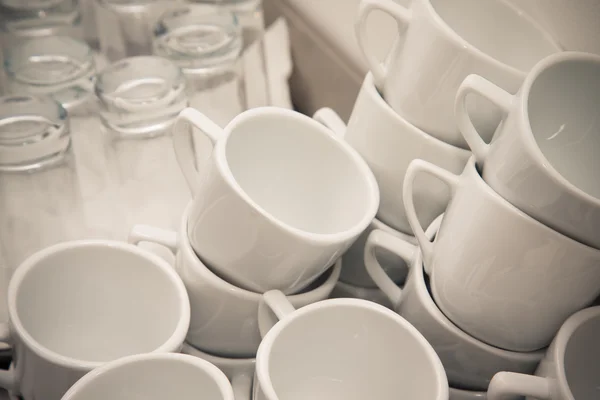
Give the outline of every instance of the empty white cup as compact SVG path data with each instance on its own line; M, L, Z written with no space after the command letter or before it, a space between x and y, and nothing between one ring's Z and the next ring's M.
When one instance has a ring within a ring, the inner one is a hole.
M37 252L24 261L14 272L8 291L9 324L0 324L1 340L13 343L14 354L12 371L0 371L0 385L27 400L42 399L59 400L76 381L89 371L115 359L139 353L178 352L183 342L190 323L190 307L186 290L180 278L166 261L155 255L130 244L113 241L86 240L60 243Z
M61 400L130 400L134 399L153 400L162 400L174 398L181 400L234 400L233 390L225 374L214 365L207 361L190 355L180 354L141 354L121 358L106 364L87 374L71 387Z

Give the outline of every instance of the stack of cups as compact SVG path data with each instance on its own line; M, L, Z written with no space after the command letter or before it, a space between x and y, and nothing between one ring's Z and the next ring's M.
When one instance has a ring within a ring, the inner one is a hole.
M276 289L296 308L327 299L338 280L342 264L340 257L371 222L379 205L379 193L375 178L359 155L333 132L312 119L291 110L267 107L245 111L236 117L223 129L197 110L189 108L182 112L173 130L174 148L181 168L193 195L181 221L178 232L165 231L149 226L135 226L129 238L133 242L149 241L168 246L176 255L175 267L188 289L192 313L187 352L197 355L220 366L234 382L235 390L249 396L253 365L261 339L259 327L258 308L264 293ZM195 155L189 140L192 127L208 137L212 154L206 167L197 168Z
M391 307L415 326L433 346L445 367L451 389L450 399L475 399L483 397L495 372L503 371L532 373L543 356L547 341L537 346L502 346L500 342L490 341L469 327L469 322L517 338L524 338L520 328L542 318L540 314L526 322L525 312L517 313L518 319L507 320L506 305L519 303L521 310L527 309L539 293L528 286L523 272L511 283L524 290L518 294L509 288L496 261L509 268L516 249L540 247L523 241L521 226L495 210L486 209L476 202L476 184L481 182L466 141L458 128L454 114L455 98L464 79L471 74L481 75L511 93L517 91L534 65L545 57L561 50L549 35L517 9L502 0L481 1L475 0L414 0L408 7L391 0L361 0L356 23L357 38L370 68L346 128L345 140L360 153L374 173L381 191L381 203L374 226L354 253L347 253L370 279L363 279L363 287L378 287ZM374 9L392 15L402 29L385 63L375 58L367 45L366 20ZM469 116L486 142L492 137L504 112L487 100L474 96L464 103ZM423 229L446 211L433 246L426 237ZM501 240L494 231L500 226L510 227L513 236ZM321 118L331 129L344 129L334 118ZM551 262L550 251L534 257L546 266ZM463 325L449 312L449 308L464 316ZM480 259L467 259L462 256L471 249ZM483 252L480 248L496 244L495 250ZM484 304L496 304L483 312ZM454 269L440 267L451 263ZM448 277L442 283L437 275ZM547 286L548 294L556 289ZM455 297L449 298L449 287ZM391 254L404 260L391 259ZM462 212L457 218L459 204Z

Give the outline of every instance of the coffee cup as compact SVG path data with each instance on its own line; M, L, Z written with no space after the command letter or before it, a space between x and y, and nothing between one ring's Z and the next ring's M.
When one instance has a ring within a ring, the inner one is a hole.
M600 162L596 150L600 144L600 120L597 115L600 104L600 56L591 54L575 52L564 52L547 57L531 70L518 93L514 96L479 76L468 76L459 89L456 101L456 113L458 125L475 156L485 182L500 195L522 211L548 226L572 238L595 248L600 248L600 182L594 173L600 168ZM489 99L505 114L492 143L487 144L481 137L469 118L465 104L468 96L474 94Z
M518 209L493 190L483 179L476 168L475 159L471 158L461 175L456 175L424 161L416 160L409 166L404 184L404 196L408 217L423 254L425 269L431 277L432 293L437 305L452 322L471 336L498 348L521 352L534 351L548 346L562 324L569 316L592 303L600 292L600 250L582 244L541 223ZM452 197L434 243L430 242L418 221L411 189L414 178L423 173L437 177L448 184L452 192Z
M487 344L467 334L448 319L436 304L429 290L429 279L424 272L422 254L418 247L390 235L384 231L374 230L368 238L365 250L365 262L368 271L391 303L393 309L419 330L432 346L438 355L445 369L451 387L458 387L476 392L486 391L490 381L498 371L513 371L527 373L533 372L544 355L544 351L526 352L515 352L501 349ZM373 254L377 248L384 248L404 258L410 267L408 279L402 287L391 281ZM427 237L433 237L439 228L441 216L430 225L427 231Z
M199 358L183 354L140 354L121 358L106 364L87 374L71 387L61 400L98 400L102 399L121 400L139 399L152 400L162 400L174 397L181 400L194 400L199 398L209 400L235 400L234 394L231 386L225 375L215 365Z
M129 237L129 242L136 243L150 242L164 246L176 255L175 269L185 284L190 299L191 311L191 319L186 341L193 346L209 353L224 357L241 358L254 357L261 339L257 319L257 310L261 298L261 294L238 287L218 275L199 259L191 246L187 231L190 210L194 206L190 203L182 216L179 232L173 232L150 226L138 225L133 228ZM290 300L294 306L301 307L327 298L338 281L343 262L339 259L332 268L326 271L305 290L290 296Z
M166 261L153 254L129 244L113 241L83 240L62 243L43 249L26 259L14 272L8 291L9 324L0 324L1 341L13 344L13 369L0 372L0 386L27 400L40 399L59 400L76 381L88 372L112 360L134 354L175 352L179 351L189 327L190 311L188 296L181 280Z
M501 372L495 375L490 384L488 391L488 400L503 400L521 396L543 400L588 400L597 399L599 395L598 378L600 374L600 343L598 339L600 335L600 307L591 307L576 313L566 320L555 337L544 358L540 363L534 375L529 375L506 372Z
M373 73L369 72L365 77L352 111L347 127L331 112L325 113L321 110L317 111L313 117L328 126L339 135L343 135L345 141L359 153L374 174L380 190L380 204L376 217L392 228L404 233L413 235L406 217L402 195L402 183L409 163L414 159L423 159L451 171L458 173L463 169L471 153L467 150L448 144L421 130L391 108L376 87ZM427 226L439 215L443 212L449 200L449 191L443 184L429 177L421 177L415 189L419 204L418 214L423 226Z
M182 171L194 196L188 213L187 232L192 247L200 259L230 282L240 287L259 293L278 288L287 294L298 292L329 268L356 239L374 218L379 204L379 192L375 178L358 153L328 129L312 119L294 111L272 107L260 107L242 112L223 129L195 109L189 108L181 111L173 131L174 148ZM213 147L210 160L202 172L196 169L193 148L190 144L189 125L205 133Z
M560 47L536 22L510 3L502 0L421 0L411 2L411 7L405 7L392 0L361 0L355 25L359 45L375 78L375 82L386 100L394 110L420 129L452 145L466 148L466 144L456 125L454 115L454 100L460 83L470 74L479 74L513 94L518 90L528 71L540 60L550 54L560 51ZM381 10L394 18L403 34L402 43L394 47L384 66L370 50L367 38L366 19L373 10ZM486 100L478 98L469 103L469 113L487 139L491 138L501 117L501 112Z
M264 294L259 313L274 313L279 321L273 326L263 326L261 332L265 333L257 354L256 369L253 391L255 400L274 400L286 398L326 398L332 400L367 398L390 400L400 397L424 400L448 400L448 383L441 362L428 342L410 323L389 309L369 301L356 299L328 299L296 310L280 291L270 291Z

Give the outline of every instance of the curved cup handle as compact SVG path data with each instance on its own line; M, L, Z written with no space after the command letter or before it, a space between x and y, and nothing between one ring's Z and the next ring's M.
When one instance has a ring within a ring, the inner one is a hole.
M278 321L283 319L295 311L294 307L280 290L271 290L263 294L258 306L258 322L260 334L263 338L268 332ZM271 314L274 314L276 318L274 321Z
M0 387L12 392L17 392L17 382L15 369L10 370L0 370ZM8 323L0 323L0 342L11 344L11 337L9 325Z
M419 221L415 208L413 192L415 178L420 173L426 173L438 178L448 185L451 191L452 197L459 182L459 176L428 162L418 159L414 159L408 166L403 185L403 199L405 206L405 210L409 224L418 242L422 252L426 272L430 273L430 265L433 249L433 245Z
M375 84L381 92L387 75L387 69L382 65L382 61L369 51L370 47L367 40L367 20L371 12L375 10L379 10L388 14L396 20L399 31L405 29L409 25L412 18L412 11L406 8L392 0L362 0L359 5L358 14L355 20L355 31L359 46L374 77Z
M409 269L411 268L416 250L416 246L406 241L380 229L375 229L368 236L365 244L364 253L364 263L368 273L375 283L388 298L392 304L394 308L400 303L402 295L402 290L388 275L377 259L376 254L376 249L381 248L397 255L404 260Z
M178 247L178 236L176 232L171 231L147 225L138 224L133 227L128 236L128 242L132 244L138 245L142 242L147 242L157 244L168 248L172 254L176 254ZM153 251L163 258L166 258L157 252Z
M223 129L206 116L193 108L189 107L181 111L176 120L173 126L173 145L178 163L191 191L193 196L197 195L200 186L201 176L196 167L196 159L194 149L192 142L192 133L190 129L187 129L190 124L197 128L201 131L210 139L213 149L218 139L223 136Z
M514 96L482 77L473 74L466 77L459 87L455 100L455 116L458 127L474 155L478 165L481 166L485 159L489 149L489 145L485 142L477 131L473 123L468 114L467 107L467 96L470 94L477 94L487 99L502 110L506 114L508 113Z
M253 376L248 374L241 373L235 376L231 379L231 382L234 394L234 400L251 400L252 392Z
M332 131L337 137L343 138L346 132L347 127L345 123L339 115L332 109L327 107L323 107L318 110L314 113L313 118L314 119L324 125Z
M521 398L523 396L531 397L542 400L554 400L549 379L532 375L510 372L498 372L493 377L489 385L487 395L487 400L512 400Z

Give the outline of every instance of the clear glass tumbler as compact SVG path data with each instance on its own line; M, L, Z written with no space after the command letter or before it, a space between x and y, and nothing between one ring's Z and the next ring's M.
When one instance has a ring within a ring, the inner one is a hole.
M96 75L96 69L93 54L89 46L84 42L65 36L50 36L35 38L16 43L8 47L5 54L5 62L4 67L7 79L7 91L12 94L25 93L35 95L39 94L50 95L62 104L71 116L78 114L87 114L94 110L95 103L94 86Z
M188 4L170 10L159 19L154 34L154 54L169 59L181 68L186 78L191 107L196 108L223 127L234 117L246 109L246 103L243 73L240 57L242 46L241 29L234 14L216 6Z
M3 41L6 43L34 37L58 35L70 36L77 39L83 39L83 33L81 23L81 15L78 0L0 0L0 25L2 29Z
M96 0L95 10L97 31L100 50L106 56L109 61L114 62L129 57L152 54L152 31L155 24L161 14L179 2L179 0Z
M67 112L59 103L49 97L25 96L0 97L0 239L1 251L8 271L4 271L5 278L26 258L38 250L56 243L81 237L83 230L83 218L79 193L79 187L71 144L70 130Z
M100 116L109 147L108 161L112 179L118 187L119 199L127 211L125 224L127 228L137 223L155 224L164 228L177 229L184 208L190 198L189 190L176 160L171 139L171 128L179 112L188 106L185 79L180 68L167 59L153 56L141 56L121 60L102 70L96 82L96 93L100 102Z

